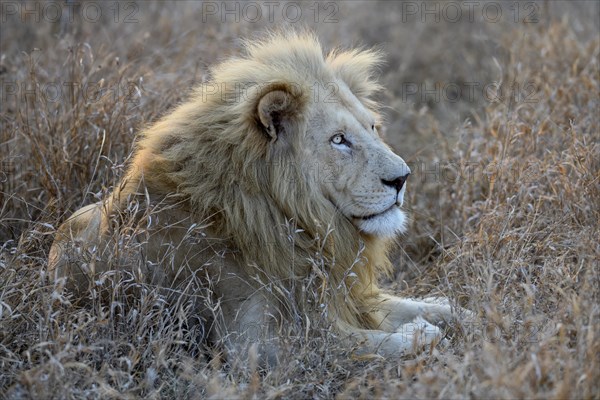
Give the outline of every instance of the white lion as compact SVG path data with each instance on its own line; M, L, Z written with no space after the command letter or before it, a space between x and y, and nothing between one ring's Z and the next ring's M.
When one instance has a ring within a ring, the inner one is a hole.
M241 349L258 334L250 329L260 323L266 335L276 339L279 326L291 317L279 295L265 282L277 282L292 293L303 288L299 282L318 269L318 286L330 321L339 333L359 344L360 351L395 356L412 350L416 341L427 344L441 340L443 333L440 327L455 317L447 302L438 303L404 299L384 293L377 285L378 275L391 269L387 254L391 238L405 230L405 214L401 208L410 171L405 161L385 146L378 132L378 105L369 97L380 88L371 75L382 55L372 50L335 51L325 56L317 40L309 34L273 34L266 40L247 44L247 55L229 60L213 68L211 80L200 86L191 99L145 130L127 174L107 199L77 211L59 230L50 253L50 267L57 279L81 294L91 286L98 275L118 265L129 270L138 280L172 288L198 276L208 277L203 293L221 306L212 325L213 338L222 342L230 353ZM125 214L146 226L142 233L126 231ZM123 242L137 243L136 250L125 255L119 249ZM276 356L268 345L261 350L269 360ZM205 227L199 235L189 235L199 224ZM215 317L199 306L199 316ZM295 228L291 242L288 227L292 220ZM323 261L321 266L314 263L316 257Z

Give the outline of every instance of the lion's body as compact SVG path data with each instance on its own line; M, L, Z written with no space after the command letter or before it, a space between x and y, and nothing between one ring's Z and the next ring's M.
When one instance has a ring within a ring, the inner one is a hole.
M206 281L206 295L219 301L222 321L214 326L217 339L235 332L244 337L245 326L261 321L272 331L287 317L276 296L264 287L270 282L298 282L315 270L317 258L323 262L320 281L331 321L340 332L366 340L366 349L389 355L410 349L412 335L393 333L422 314L435 324L451 317L450 307L398 299L382 294L376 283L379 275L390 270L387 250L389 238L403 229L404 217L400 209L408 167L380 141L374 127L378 106L368 98L378 87L370 76L380 57L373 51L334 53L325 58L317 41L309 35L277 35L264 42L248 46L248 56L228 61L213 69L211 82L201 85L192 98L146 130L137 145L133 161L120 184L106 201L81 209L60 228L50 256L50 268L59 280L66 276L69 287L86 290L94 277L118 265L130 270L138 279L165 287L180 287L194 277ZM123 233L126 214L144 229ZM353 143L349 145L344 136L329 142L329 136L343 130ZM117 251L125 240L131 241L128 256ZM439 336L439 330L427 332L429 341Z

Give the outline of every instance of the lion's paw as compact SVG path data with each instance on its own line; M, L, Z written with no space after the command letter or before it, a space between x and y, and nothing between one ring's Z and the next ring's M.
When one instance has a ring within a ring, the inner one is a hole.
M404 350L410 350L423 346L436 345L441 342L445 341L444 337L445 335L444 331L437 326L433 325L421 317L417 317L412 322L401 325L395 332L396 335L401 335L402 339L402 343L406 346Z

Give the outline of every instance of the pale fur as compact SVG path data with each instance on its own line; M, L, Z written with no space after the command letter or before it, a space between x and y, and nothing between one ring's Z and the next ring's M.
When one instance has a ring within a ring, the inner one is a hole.
M274 34L261 41L246 42L246 56L231 59L211 69L211 78L184 103L144 131L127 174L107 200L79 211L60 228L50 253L50 268L57 280L80 292L91 287L97 276L118 263L130 269L137 279L172 288L199 274L207 277L205 295L214 297L220 305L219 314L212 326L213 338L222 342L230 353L242 350L247 340L258 339L247 327L260 322L269 336L277 338L277 327L291 315L269 284L275 282L293 291L303 287L295 284L316 271L319 278L314 290L319 290L328 317L339 333L360 343L359 351L392 356L411 350L417 338L427 343L441 339L441 330L433 325L442 325L453 316L450 305L401 299L382 293L377 284L378 276L391 268L387 255L390 238L404 229L404 214L399 208L405 188L399 194L381 182L409 172L405 162L384 145L370 125L377 121L378 106L370 97L380 88L373 76L382 54L371 50L334 51L325 57L317 40L310 34ZM130 254L114 253L122 241L123 221L128 214L143 222L144 232L128 237ZM353 147L331 144L329 137L342 129L353 141ZM392 210L383 216L363 220L353 217L379 213L391 206ZM310 317L310 307L303 303L300 308ZM276 355L264 349L267 358L272 361ZM323 90L315 96L315 82Z

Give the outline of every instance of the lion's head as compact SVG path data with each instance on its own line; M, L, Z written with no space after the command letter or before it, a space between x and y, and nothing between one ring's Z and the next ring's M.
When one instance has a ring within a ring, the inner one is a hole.
M297 136L294 160L302 171L302 176L315 179L312 183L319 184L320 194L326 198L362 232L379 236L391 236L404 230L405 217L401 208L405 190L405 182L410 172L405 162L385 145L378 134L379 122L375 104L368 100L368 96L377 86L370 81L370 71L379 59L377 53L370 51L343 53L333 53L326 59L322 57L320 49L312 38L297 38L291 43L298 48L282 48L277 55L277 44L271 43L269 47L253 47L250 52L255 56L275 59L265 65L272 66L276 72L279 67L283 76L287 75L288 86L265 88L257 106L258 119L270 139L271 152L285 151L286 146L290 146L290 135ZM303 98L303 92L309 92L309 98ZM297 52L296 57L288 57L292 52ZM309 60L299 60L302 56Z

